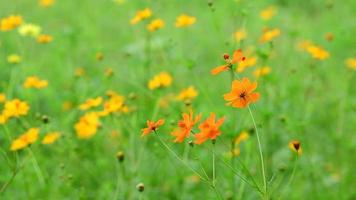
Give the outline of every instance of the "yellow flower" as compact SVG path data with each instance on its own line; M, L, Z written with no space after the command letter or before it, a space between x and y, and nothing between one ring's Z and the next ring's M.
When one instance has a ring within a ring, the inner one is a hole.
M49 7L53 5L54 4L54 0L39 0L39 5L42 7Z
M308 46L306 50L307 50L308 53L312 55L313 58L320 60L324 60L328 58L330 56L328 52L322 48L314 45L309 45L311 46Z
M97 52L95 56L96 58L96 60L100 61L104 59L104 54L101 52Z
M51 42L53 39L54 38L50 35L42 34L43 35L39 35L37 38L37 42L39 43L43 43L42 44Z
M7 62L11 64L16 64L20 63L22 59L21 58L19 55L15 54L12 54L7 57Z
M130 24L134 25L143 20L148 18L152 16L152 12L151 9L147 8L146 8L143 10L137 11L136 14L132 20L131 18Z
M256 56L252 56L250 57L246 57L244 61L240 62L239 63L237 69L236 67L236 72L241 73L248 67L250 67L254 66L257 62L257 58Z
M244 30L246 29L241 29L237 31L236 31L234 36L235 36L236 41L239 42L245 39L247 35L246 31Z
M0 116L0 124L5 124L7 122L8 118L8 117L5 113L1 113Z
M51 144L53 143L61 136L59 132L50 132L52 133L47 133L43 139L42 142L42 144Z
M276 28L271 30L266 30L261 37L260 40L263 43L268 42L272 40L276 37L280 35L280 29Z
M33 24L27 23L29 24L24 24L20 26L18 30L20 35L25 36L35 37L35 38L41 33L42 29L40 26Z
M18 117L27 115L29 109L30 109L28 104L27 103L27 102L22 101L18 99L14 99L6 102L5 103L3 114L4 114L8 117Z
M262 76L264 76L270 73L271 72L271 68L267 66L266 66L259 68L254 71L253 74L256 78L258 78Z
M249 133L247 131L243 131L239 134L240 135L236 137L234 143L238 145L242 142L248 139L249 137Z
M297 140L292 140L288 145L291 150L295 152L299 155L303 154L302 153L302 151L301 142Z
M0 20L0 31L9 31L14 29L21 25L23 21L22 17L18 15L11 15L11 16L4 18Z
M92 112L86 114L79 119L79 122L76 123L74 127L76 131L77 137L81 139L88 139L94 136L95 135L100 124L99 122L99 118L97 114L97 113Z
M6 100L6 95L4 93L0 93L0 103L4 103Z
M196 17L185 15L187 14L183 14L177 17L175 25L177 28L190 26L194 24L196 21Z
M102 97L96 97L98 98L94 98L88 99L78 107L80 108L78 109L83 110L87 110L93 107L97 107L98 106L102 103L103 99Z
M351 69L356 70L356 58L348 58L345 62L346 66Z
M25 133L13 141L10 148L11 151L16 151L24 148L33 143L37 140L39 133L39 129L37 128L31 128Z
M69 101L65 101L64 103L63 101L62 108L64 111L67 111L73 108L73 106L72 102Z
M312 42L308 40L303 40L305 41L300 41L298 44L298 48L301 50L305 50L306 49L310 46L312 46Z
M112 68L106 68L104 74L106 75L104 76L110 77L114 75L114 72Z
M183 90L182 90L176 98L179 100L183 101L187 100L191 100L195 98L198 94L198 93L194 87L192 86L191 86L187 88Z
M74 72L75 76L80 77L84 75L85 73L85 71L83 67L79 67L75 69L75 74Z
M27 78L23 84L23 87L28 89L29 88L33 88L40 89L44 88L48 86L48 81L46 80L42 80L35 76L29 76L31 77L27 77Z
M161 73L153 77L154 78L150 80L148 84L148 88L151 90L163 87L167 87L170 86L172 82L172 78L170 74L166 72L161 72Z
M273 6L270 6L260 12L260 15L261 19L265 20L266 21L271 19L277 12L277 8Z
M147 25L147 30L151 31L152 32L157 30L163 27L165 26L163 25L165 25L163 20L159 19L156 19L152 21Z

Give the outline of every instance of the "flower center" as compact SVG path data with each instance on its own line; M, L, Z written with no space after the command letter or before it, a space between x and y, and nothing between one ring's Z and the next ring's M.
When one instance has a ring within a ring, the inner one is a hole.
M246 97L246 92L244 91L245 92L240 93L239 97L243 99L247 98Z

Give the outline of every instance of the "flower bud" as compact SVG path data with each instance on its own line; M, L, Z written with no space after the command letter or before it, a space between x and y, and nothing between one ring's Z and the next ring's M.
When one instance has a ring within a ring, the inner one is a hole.
M145 188L144 184L142 183L140 183L136 185L136 187L139 192L143 192Z
M117 151L116 157L119 162L123 162L125 157L125 156L123 151L119 151L118 153Z

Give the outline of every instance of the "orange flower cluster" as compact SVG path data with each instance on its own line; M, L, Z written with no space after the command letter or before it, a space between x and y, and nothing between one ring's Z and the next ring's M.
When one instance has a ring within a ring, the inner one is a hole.
M0 20L0 31L10 31L17 28L19 26L23 23L23 20L21 16L17 15L12 15L10 16L9 16Z
M224 54L224 56L223 57L226 63L226 64L219 66L211 70L211 74L214 75L216 75L224 71L231 70L232 70L234 64L236 64L245 60L245 58L241 49L237 49L239 50L234 51L232 60L231 58L230 60L230 56L228 54Z

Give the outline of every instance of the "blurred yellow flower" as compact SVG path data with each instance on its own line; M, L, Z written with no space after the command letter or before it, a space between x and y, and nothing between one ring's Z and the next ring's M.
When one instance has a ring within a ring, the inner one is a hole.
M253 74L256 78L258 78L266 75L270 73L271 72L271 68L267 66L265 66L260 68L259 68L254 71Z
M306 49L310 46L312 46L312 42L308 40L302 40L304 41L300 41L298 44L298 48L301 50L305 50Z
M299 155L303 154L302 153L302 149L300 141L296 140L292 140L288 145L291 150L295 152Z
M247 35L247 33L245 29L241 29L237 31L236 31L234 35L235 36L235 40L238 42L239 42L245 39Z
M103 99L102 97L98 97L96 98L92 98L88 99L83 103L79 105L79 109L82 110L87 110L91 108L99 106L102 103Z
M349 58L347 59L346 59L345 63L347 67L351 69L356 70L356 58Z
M51 133L47 133L43 139L41 143L44 144L51 144L55 142L61 135L59 132L49 132Z
M0 93L0 103L4 103L6 100L6 95L4 93Z
M20 26L18 30L20 35L25 36L35 37L36 38L41 33L42 29L40 26L34 24L26 23L28 24L24 24Z
M112 68L106 68L104 74L105 76L110 77L114 75L114 72Z
M279 36L280 34L280 29L276 28L271 30L266 30L263 34L260 39L260 43L261 42L263 43L268 42L274 39L274 38Z
M97 114L97 113L92 112L84 115L83 115L75 125L74 127L76 131L77 137L81 139L88 139L92 137L96 134L97 130L100 125L99 118Z
M260 15L261 19L265 20L265 21L269 20L274 16L275 16L277 12L277 8L274 6L270 6L260 12Z
M69 101L65 101L64 103L63 101L62 108L64 111L67 111L73 108L73 106L72 102Z
M29 78L28 76L23 84L23 87L28 89L29 88L33 88L40 89L44 88L48 86L48 81L46 80L42 80L35 76L29 76Z
M133 16L135 17L131 19L130 24L133 25L137 24L139 22L152 16L152 12L151 9L147 8L146 8L143 10L137 11L135 16Z
M97 52L95 56L96 58L96 60L100 61L104 59L104 54L101 52Z
M328 52L322 48L314 45L311 45L306 48L306 49L309 54L313 56L312 57L318 60L324 60L328 58L330 57L328 56L330 56Z
M80 77L84 75L85 73L85 71L83 67L79 67L77 68L76 68L74 73L76 77Z
M257 62L257 58L256 56L252 56L250 57L246 57L245 60L239 63L237 69L236 67L236 72L241 73L248 67L250 67L254 66Z
M163 20L161 19L156 19L152 21L147 25L147 30L152 31L150 32L156 31L161 28L165 26L163 25L165 25Z
M21 25L23 22L23 20L21 16L17 15L11 15L11 16L1 19L0 20L0 31L9 31L14 29Z
M196 21L196 17L190 16L185 14L181 14L183 15L178 16L176 20L175 25L178 28L185 27L193 25Z
M248 132L247 131L243 131L235 138L234 143L238 145L242 142L246 140L250 137Z
M11 151L16 151L22 149L35 142L38 138L39 133L39 129L37 128L32 128L30 129L22 135L13 141L10 148Z
M20 63L22 59L21 58L19 55L15 54L10 54L12 55L7 56L7 62L11 64L16 64Z
M151 90L163 87L167 87L171 85L173 80L170 74L166 72L161 72L161 73L153 77L154 78L150 80L148 84L148 88Z
M12 99L14 100L7 101L5 102L3 114L4 114L8 117L18 117L27 115L28 111L30 108L27 102L19 100L20 99Z
M38 43L42 43L42 44L51 42L53 39L54 38L50 35L42 34L37 37L37 41Z
M39 5L42 7L49 7L53 5L54 4L54 0L39 0Z
M194 87L195 86L190 86L187 88L182 90L176 98L179 100L183 101L190 100L194 99L198 94L198 93Z

